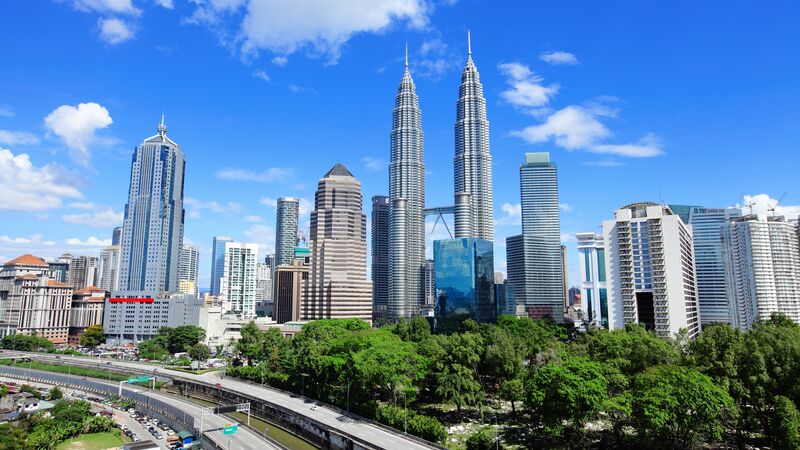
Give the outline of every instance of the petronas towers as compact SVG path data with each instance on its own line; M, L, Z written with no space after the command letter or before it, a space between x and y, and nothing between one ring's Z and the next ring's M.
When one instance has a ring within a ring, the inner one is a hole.
M415 86L408 67L407 53L405 69L398 89L393 112L390 143L389 192L390 211L389 232L389 293L388 320L408 319L419 314L425 299L424 281L425 259L425 174L423 135L420 108ZM486 114L486 104L477 69L472 59L468 35L468 60L463 72L458 98L455 131L454 185L455 203L454 213L456 237L474 237L493 241L493 215L491 157L489 150L489 125Z

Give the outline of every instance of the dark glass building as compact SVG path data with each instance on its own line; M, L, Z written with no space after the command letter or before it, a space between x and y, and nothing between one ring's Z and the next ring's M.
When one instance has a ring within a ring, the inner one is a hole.
M435 282L437 297L435 311L437 318L468 316L479 322L489 322L495 319L493 246L491 241L477 238L461 238L455 239L434 241Z

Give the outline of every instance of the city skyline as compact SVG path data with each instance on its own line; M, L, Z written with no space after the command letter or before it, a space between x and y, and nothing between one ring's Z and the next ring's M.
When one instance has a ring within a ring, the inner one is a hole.
M480 65L490 121L493 163L496 270L505 272L505 237L519 233L517 165L525 151L549 151L559 166L562 231L570 248L571 285L575 285L576 257L573 233L595 231L626 201L652 201L719 207L748 203L744 195L771 194L756 207L765 209L787 190L784 205L800 205L800 192L792 192L792 172L784 169L796 165L797 138L787 131L797 118L797 91L786 78L797 65L797 56L785 53L775 36L790 30L776 13L769 37L757 36L764 27L751 29L747 10L734 8L728 22L712 21L711 26L736 45L710 40L703 51L688 44L704 30L693 16L654 22L646 8L630 7L625 21L638 17L657 33L672 22L679 22L687 34L674 50L661 48L651 36L632 48L625 42L636 29L615 36L592 34L592 25L581 20L559 18L555 8L523 14L541 24L533 34L511 17L508 34L489 25L506 7L480 18L479 5L442 6L424 15L433 31L402 28L415 17L405 16L383 34L356 28L345 44L311 57L301 45L298 51L265 51L247 64L232 57L203 26L178 24L194 11L179 2L172 11L135 1L142 14L125 19L135 24L135 38L114 44L98 39L95 23L109 18L107 12L76 10L72 1L44 7L42 24L19 20L31 5L18 5L0 21L12 34L25 24L31 40L18 48L3 48L2 55L24 69L0 74L0 84L15 87L0 97L0 162L17 173L0 180L0 211L7 220L0 236L0 258L7 260L28 252L52 259L63 253L97 256L109 244L111 228L121 225L132 151L165 109L172 134L185 150L187 163L185 243L201 247L200 286L209 287L212 236L230 235L239 241L267 244L260 254L272 253L275 220L274 199L286 195L300 197L300 231L307 230L309 206L316 177L339 159L363 182L363 196L388 195L386 134L405 41L409 41L409 65L415 77L426 130L427 206L452 205L452 153L454 108L466 47L466 28L472 29L472 51ZM52 81L35 60L58 31L65 36L57 45L74 49L68 61L54 56L51 63L64 80ZM172 61L196 75L189 84L173 71L150 73L140 81L121 78L149 59ZM220 63L214 75L238 88L223 86L195 70L189 60L201 52ZM635 58L643 48L661 66L675 65L657 76L652 75L652 63L632 58L623 74L613 66L626 56ZM556 28L569 19L584 26L587 35L598 36L593 44ZM581 119L595 119L585 135L554 132L559 123L579 124ZM755 152L771 156L756 160L746 178L727 176ZM701 64L686 83L687 63L676 63L678 57L696 63L701 56L717 69ZM734 59L753 60L757 51L762 63L757 72L744 70ZM740 87L751 84L773 86L765 99ZM216 89L203 106L190 98L206 86ZM662 153L658 156L634 158L607 155L624 151ZM737 103L736 112L709 110L712 106L726 106L732 97ZM596 140L589 152L573 139L582 137ZM101 69L110 81L100 82L87 69ZM338 108L345 112L327 123L321 119ZM31 180L43 180L32 193L22 184ZM75 125L76 116L88 118L89 130ZM319 126L319 140L302 132ZM274 103L281 114L263 109L265 102ZM159 25L170 25L162 36L153 36ZM355 109L341 101L358 98ZM35 32L46 25L54 27L53 32ZM685 80L668 87L669 77ZM272 121L282 127L255 125Z

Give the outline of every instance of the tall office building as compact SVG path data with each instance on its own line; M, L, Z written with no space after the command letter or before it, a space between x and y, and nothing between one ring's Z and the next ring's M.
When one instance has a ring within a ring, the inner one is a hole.
M199 297L198 275L199 259L199 248L195 246L185 245L180 249L179 274L179 291L183 293L193 295Z
M470 317L479 322L490 322L496 318L496 308L494 294L494 273L493 246L490 241L476 238L460 238L434 241L435 282L437 293L437 301L435 305L436 318L455 317Z
M606 252L607 283L609 292L609 329L623 328L625 323L640 323L661 337L673 337L682 328L687 329L691 339L700 332L700 318L697 294L693 244L691 229L665 205L645 202L631 204L616 210L615 219L603 222L603 236Z
M509 288L513 290L514 298L513 313L509 305L505 310L507 314L516 314L517 304L522 308L525 308L524 300L526 297L525 293L526 281L525 240L524 236L520 234L506 237L506 256L507 264L506 293L508 297Z
M435 275L435 264L433 259L427 259L425 262L424 281L425 291L425 305L431 307L435 304L436 298Z
M720 323L730 323L729 301L727 285L725 275L725 265L722 246L722 228L728 224L733 218L741 217L741 210L733 208L708 208L692 206L688 210L688 223L692 228L695 256L698 298L700 312L701 324Z
M98 258L94 256L79 256L72 258L70 266L70 283L75 290L83 289L87 287L97 287L100 281L100 262Z
M256 301L259 302L272 301L272 284L274 272L270 266L270 265L263 263L256 263Z
M409 319L420 313L420 308L424 302L423 274L425 259L425 174L423 133L421 125L421 113L414 83L408 67L408 59L406 54L405 69L398 88L392 116L392 127L390 135L389 200L391 206L389 232L389 316L392 321L401 318Z
M275 252L276 266L291 264L294 256L294 250L298 243L299 202L299 199L291 197L282 197L277 200L276 219L276 231Z
M490 241L494 240L493 221L492 160L490 152L489 127L486 111L486 102L477 69L472 59L471 44L468 33L468 59L462 74L457 103L457 116L455 126L454 188L455 204L455 229L456 238L467 237L475 237Z
M585 321L604 328L609 328L609 319L608 292L604 242L602 234L590 233L576 233L579 257L580 277L580 295Z
M100 281L96 286L108 292L118 290L119 284L120 252L120 245L112 245L105 248L101 251L99 260L100 266Z
M184 155L179 145L167 137L163 116L161 123L157 128L157 134L147 139L136 148L132 158L129 197L125 209L122 237L119 288L124 291L175 291L178 287L178 266L184 226L183 191L185 164Z
M569 289L568 282L569 284L568 271L568 254L566 245L561 245L561 260L563 295L563 304L565 311L569 304Z
M112 244L110 245L116 245L116 246L120 245L122 237L122 233L123 229L122 227L115 227L112 232Z
M274 294L274 307L273 318L278 323L284 323L294 321L299 321L301 318L301 307L303 303L304 295L309 273L309 265L301 259L296 259L289 265L282 265L277 267L275 271Z
M225 256L225 245L229 242L233 242L232 238L225 236L216 236L213 238L212 249L211 276L210 283L210 295L219 295L221 292L221 280L224 274Z
M223 276L220 283L220 294L224 310L236 312L246 318L256 317L256 297L257 275L256 267L258 258L258 244L253 243L225 242Z
M311 215L310 246L310 273L302 307L303 320L356 317L368 322L372 321L372 284L367 275L366 217L362 211L361 184L342 164L338 163L319 181L315 199L315 208Z
M781 216L770 217L750 214L731 221L722 226L723 247L732 326L745 330L751 328L753 323L759 320L769 319L772 313L783 313L797 323L800 323L800 243L795 225L787 221Z
M513 271L509 265L509 279L515 286L516 301L523 306L530 317L537 318L550 317L560 323L563 319L565 298L564 263L561 247L557 168L549 159L549 153L525 153L525 161L520 167L521 212L522 226L522 261L515 260ZM510 255L507 263L512 264Z
M389 224L390 208L388 196L372 196L371 231L371 261L372 267L371 274L373 286L373 322L380 323L386 321L388 317L389 293Z

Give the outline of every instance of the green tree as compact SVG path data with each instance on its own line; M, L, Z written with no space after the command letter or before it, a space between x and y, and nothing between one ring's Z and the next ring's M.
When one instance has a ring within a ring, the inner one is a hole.
M204 340L205 338L205 329L191 325L183 325L174 328L169 331L167 347L171 354L187 351L194 345Z
M2 424L0 427L0 450L18 450L26 448L26 431L21 427L10 424Z
M168 353L167 349L158 343L156 339L151 339L149 340L141 341L138 345L138 352L139 358L149 359L156 360L160 360L164 358Z
M604 376L601 364L578 357L571 357L559 363L553 362L547 364L537 371L532 372L526 386L526 404L532 411L532 416L538 419L547 431L555 435L562 435L564 431L564 422L570 423L571 428L570 439L581 439L585 422L600 411L608 395L608 382Z
M474 378L474 372L470 369L460 364L457 363L445 366L436 376L437 385L436 392L444 401L455 403L459 415L462 415L462 408L466 406L478 405L483 397L483 395L480 385Z
M797 408L791 400L783 396L776 396L774 403L774 410L772 424L771 438L776 448L783 449L800 449L800 413Z
M647 444L657 448L694 448L699 433L704 433L716 440L720 439L727 419L734 413L734 402L724 389L716 385L711 378L693 369L673 366L663 366L650 369L636 377L632 393L632 423Z
M607 331L603 330L581 336L572 349L573 353L588 357L593 360L614 366L628 376L632 376L654 366L665 364L672 364L678 361L680 357L678 350L667 341L657 337L642 326L637 324L627 324L624 330Z
M0 347L6 349L24 351L34 351L51 352L55 350L53 343L46 338L34 335L25 335L17 334L15 335L6 335L0 342Z
M84 332L81 336L79 342L81 346L85 347L89 347L93 348L105 342L105 337L104 330L102 325L91 325L84 330Z
M489 432L486 427L482 427L469 436L465 443L467 450L492 450L496 448L495 438L494 434Z
M189 350L189 355L193 360L198 361L205 361L211 356L209 348L205 345L201 343L197 343L192 346Z
M55 386L50 389L49 394L49 399L52 400L58 400L62 398L63 398L63 393L61 389L57 386Z
M512 407L512 413L516 415L516 403L524 400L525 396L525 390L523 381L516 377L515 379L507 380L502 383L500 387L500 395L502 399L510 402Z
M251 321L246 324L240 329L241 338L236 342L234 347L237 353L238 353L247 360L247 365L250 366L254 365L254 362L258 360L262 350L262 334L263 334L254 321Z

